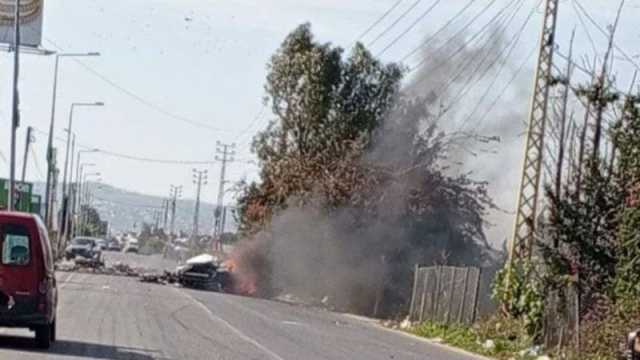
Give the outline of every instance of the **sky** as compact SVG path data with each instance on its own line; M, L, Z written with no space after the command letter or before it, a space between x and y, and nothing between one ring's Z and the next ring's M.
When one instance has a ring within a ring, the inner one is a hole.
M214 159L217 141L236 144L236 161L228 164L228 180L232 182L245 178L255 179L257 168L251 162L250 141L253 134L266 126L272 115L263 105L266 64L287 34L301 23L310 22L317 38L348 49L369 26L398 0L270 0L45 0L42 48L65 52L101 52L100 57L61 60L59 77L55 135L63 138L71 102L102 102L105 107L76 108L73 129L81 146L138 157L173 160L209 161ZM183 197L196 197L191 173L194 167L209 170L209 182L203 190L203 201L215 202L220 165L159 164L129 160L100 154L84 154L82 160L95 163L105 183L133 191L162 196L168 195L170 184L184 185ZM377 54L415 22L414 26L380 57L386 61L398 61L467 4L469 0L402 0L392 12L361 40ZM36 128L33 156L28 157L27 180L45 181L46 134L50 121L54 56L23 55L21 59L20 92L22 125L18 133L18 165L22 164L25 131L28 125ZM524 119L513 119L519 126L504 125L511 129L490 161L501 166L483 172L484 164L478 161L470 168L494 180L491 189L500 206L509 212L515 205L514 191L521 162ZM536 56L529 56L539 38L542 9L538 6L509 62L525 64L514 84L497 103L496 108L514 107L525 115L528 104L518 96L529 93ZM592 56L593 52L589 36L595 41L598 51L602 51L607 39L587 22L588 36L576 15L574 0L561 0L558 42L565 54L571 30L576 27L576 53ZM7 177L9 152L12 64L11 54L3 52L0 58L0 133L6 140L0 142L0 176ZM639 54L637 20L640 14L640 0L627 0L615 40L631 57ZM614 21L618 0L580 0L599 25L606 26ZM539 0L522 0L524 4L505 34L516 31ZM469 29L470 34L490 19L500 7L514 0L494 0L492 7ZM625 87L632 75L632 67L621 60L616 69L621 87ZM492 1L476 0L455 25L467 21ZM483 106L487 108L503 86L500 82ZM479 127L480 132L503 127L489 120L488 125ZM63 163L64 142L55 141L60 153L58 160ZM409 66L420 62L420 57L413 56L404 63ZM419 22L419 16L435 3L433 10ZM390 27L404 11L406 16ZM391 29L373 42L387 28Z

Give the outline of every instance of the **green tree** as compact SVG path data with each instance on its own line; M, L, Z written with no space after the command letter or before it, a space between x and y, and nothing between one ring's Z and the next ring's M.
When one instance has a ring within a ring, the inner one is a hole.
M251 223L264 224L264 220L269 218L273 210L282 207L293 194L299 195L310 192L322 171L332 166L336 159L342 159L363 143L367 143L374 129L380 124L392 105L399 88L401 73L400 67L394 64L385 65L375 59L361 44L357 44L345 60L341 48L319 43L314 40L309 23L296 28L285 40L268 65L269 72L265 89L275 118L264 132L257 134L252 147L261 163L261 185L252 184L246 187L241 202L240 214L244 224Z

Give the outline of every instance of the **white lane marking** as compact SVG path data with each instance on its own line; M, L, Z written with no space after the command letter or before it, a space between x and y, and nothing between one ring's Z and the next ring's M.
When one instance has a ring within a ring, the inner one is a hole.
M201 302L192 296L187 293L176 288L172 288L178 292L191 301L207 313L210 318L215 321L221 322L233 332L241 338L247 342L253 345L259 349L267 354L274 359L279 360L285 360L283 358L260 343L232 325L227 321L220 317L215 315L214 313Z
M303 326L303 324L295 321L282 321L282 324L286 325Z

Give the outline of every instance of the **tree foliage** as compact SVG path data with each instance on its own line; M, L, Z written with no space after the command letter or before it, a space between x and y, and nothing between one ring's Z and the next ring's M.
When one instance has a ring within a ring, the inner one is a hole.
M294 30L285 40L268 65L266 98L275 117L266 129L254 137L253 148L260 162L260 182L242 184L238 212L242 231L248 236L273 227L273 220L288 209L307 214L306 224L295 222L277 230L280 238L292 238L302 245L301 252L315 254L314 258L305 263L305 268L324 281L336 277L333 262L322 257L327 248L335 249L351 267L351 275L380 265L381 257L389 270L386 299L396 299L398 304L405 302L414 262L426 263L444 259L451 264L482 264L491 255L483 231L484 212L493 205L487 193L485 183L472 180L467 174L452 175L445 163L451 140L434 122L425 99L406 96L401 89L402 70L397 64L383 64L358 43L346 57L341 48L315 41L309 25L305 24ZM375 283L363 281L364 275L347 290L371 301L375 296L363 296ZM277 245L258 247L272 253L286 253L294 244L278 247L278 236L261 236ZM286 271L292 278L297 271ZM342 268L342 277L350 271Z

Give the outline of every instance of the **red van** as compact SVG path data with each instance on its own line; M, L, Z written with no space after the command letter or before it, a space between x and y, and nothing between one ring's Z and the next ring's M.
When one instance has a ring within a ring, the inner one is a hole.
M48 348L56 336L56 321L57 295L56 281L54 273L54 263L51 246L45 226L38 216L25 213L0 211L0 327L23 327L35 331L36 343L39 348Z

